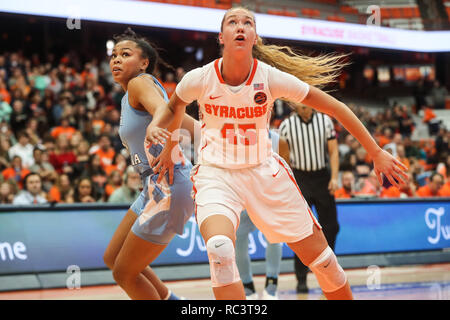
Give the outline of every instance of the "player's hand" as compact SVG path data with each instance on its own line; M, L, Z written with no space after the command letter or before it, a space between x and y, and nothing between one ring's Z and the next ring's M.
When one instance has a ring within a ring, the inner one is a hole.
M384 184L383 183L383 179L381 174L384 174L390 183L394 186L398 188L402 184L408 182L407 168L399 161L389 153L384 150L380 149L375 155L376 156L372 156L374 163L374 170L378 178L380 185Z
M151 123L147 126L146 133L145 143L150 144L159 144L157 143L163 144L167 141L168 141L171 135L171 133L166 129L155 126Z
M173 184L174 168L175 163L181 163L184 167L185 163L185 159L181 149L177 141L173 142L167 142L158 157L153 161L152 165L154 173L159 175L157 181L158 185L162 181L167 171L169 179L169 184L171 185Z

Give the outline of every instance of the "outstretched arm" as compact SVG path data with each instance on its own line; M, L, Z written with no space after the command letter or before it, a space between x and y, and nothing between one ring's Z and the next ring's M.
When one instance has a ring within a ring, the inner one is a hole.
M382 172L393 185L398 187L400 182L409 180L405 172L407 168L390 154L379 147L371 135L365 127L352 111L347 106L330 95L317 88L311 86L308 93L301 103L311 107L319 111L327 114L337 119L361 144L366 150L372 158L374 162L374 169L381 184L382 184L382 178L381 174Z

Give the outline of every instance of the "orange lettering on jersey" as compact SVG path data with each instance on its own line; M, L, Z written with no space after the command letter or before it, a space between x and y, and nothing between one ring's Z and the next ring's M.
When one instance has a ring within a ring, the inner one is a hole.
M241 119L245 118L245 109L243 108L238 108L237 111L237 116L240 120Z
M229 110L228 106L220 106L220 117L224 117L228 118L228 108Z
M254 116L257 117L261 117L262 115L262 107L257 106L257 107L254 108Z
M250 107L247 107L245 108L246 118L253 118L254 116L254 108Z
M236 119L236 109L234 107L230 107L229 113L228 116L229 118L233 118Z
M221 105L205 104L204 107L206 113L215 115L219 117L226 118L242 119L246 118L250 119L259 117L263 116L267 113L268 109L266 104L262 106L246 107L234 108L236 107L230 107L225 105Z
M218 112L219 106L217 105L212 105L212 107L214 111L214 115L217 116L218 116Z

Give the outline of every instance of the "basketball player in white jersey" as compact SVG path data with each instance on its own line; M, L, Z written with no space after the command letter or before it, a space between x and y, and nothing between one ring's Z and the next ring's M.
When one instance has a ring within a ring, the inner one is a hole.
M245 299L244 289L236 267L234 245L236 229L239 223L239 213L245 208L256 226L271 243L286 242L301 260L314 273L325 296L329 299L353 299L352 294L346 275L328 245L320 226L303 197L288 166L270 147L271 142L267 133L272 105L275 99L280 98L304 104L334 117L343 124L346 129L359 140L371 156L379 179L383 173L394 186L407 178L402 164L379 147L363 125L347 106L317 88L335 79L341 66L341 56L306 57L292 52L289 48L265 45L257 35L254 14L243 8L231 8L223 17L219 41L223 48L222 57L202 67L188 72L178 85L166 110L160 109L147 129L147 140L153 143L169 139L164 149L154 163L156 171L171 173L178 142L173 132L180 128L186 105L194 100L198 101L202 128L198 165L193 168L191 173L198 225L207 247L213 289L216 299Z

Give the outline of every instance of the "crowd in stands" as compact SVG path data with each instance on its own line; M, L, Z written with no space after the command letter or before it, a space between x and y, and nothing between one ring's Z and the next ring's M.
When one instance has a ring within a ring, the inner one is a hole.
M109 62L95 60L81 63L78 57L68 54L59 59L50 56L43 62L35 55L25 58L20 52L0 53L0 204L13 204L95 202L130 203L138 196L141 186L140 177L130 165L129 155L119 139L120 105L123 90L113 82L109 69ZM366 196L379 197L450 196L450 157L449 153L450 133L442 126L428 140L414 141L410 138L415 126L406 106L398 105L376 114L365 108L349 105L382 147L390 152L408 167L410 182L398 189L389 185L386 180L381 186L374 175L370 158L358 142L336 123L339 140L341 179L342 188L335 194L339 198ZM180 67L173 72L157 74L170 96L186 71ZM275 106L272 127L276 127L290 112L287 106L278 101Z

